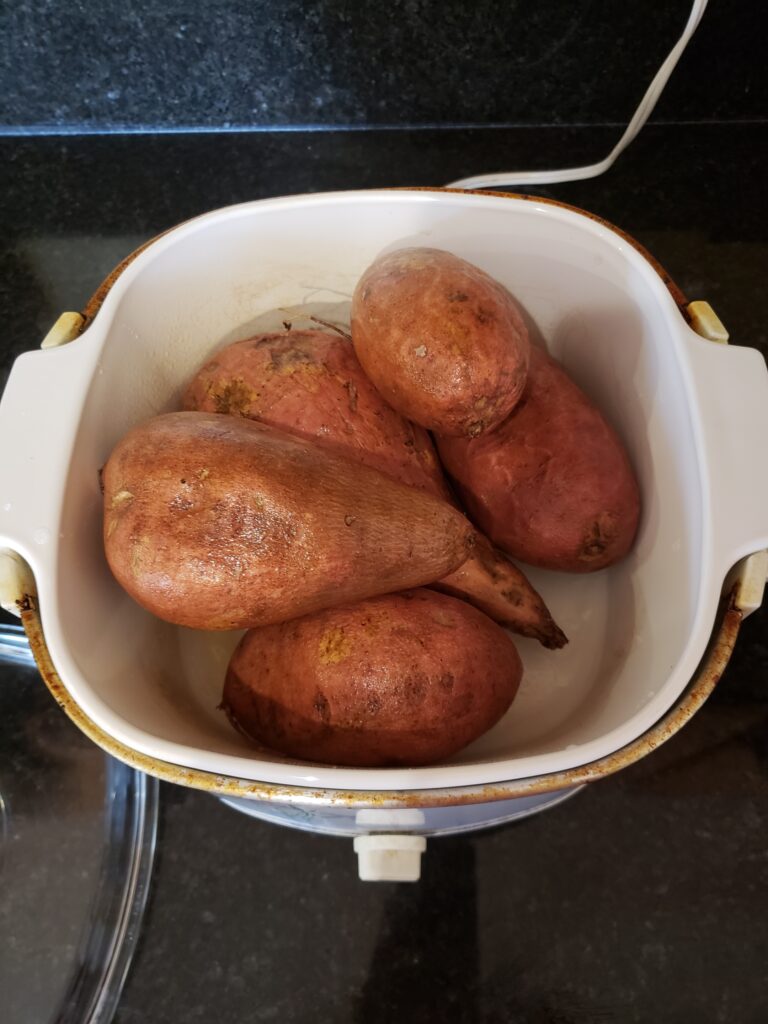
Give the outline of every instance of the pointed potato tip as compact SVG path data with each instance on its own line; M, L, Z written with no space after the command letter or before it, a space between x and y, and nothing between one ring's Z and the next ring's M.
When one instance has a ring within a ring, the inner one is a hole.
M564 632L554 621L550 619L545 628L541 629L537 634L537 638L545 648L553 650L560 649L567 645L569 641L567 636Z

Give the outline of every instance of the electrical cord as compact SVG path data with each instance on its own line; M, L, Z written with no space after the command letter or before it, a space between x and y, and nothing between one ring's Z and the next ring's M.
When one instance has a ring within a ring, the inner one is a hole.
M619 156L635 138L647 121L663 91L675 67L699 24L707 6L708 0L693 0L691 11L682 34L656 73L622 136L608 155L600 162L586 166L556 170L514 171L468 177L450 182L447 187L463 189L498 188L513 185L548 184L588 179L601 175L611 167Z

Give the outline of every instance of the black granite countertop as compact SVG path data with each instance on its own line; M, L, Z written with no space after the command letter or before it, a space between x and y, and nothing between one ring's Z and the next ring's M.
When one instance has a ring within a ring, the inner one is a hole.
M628 121L646 86L688 20L692 0L646 0L641 4L618 4L613 0L546 0L540 3L454 2L442 0L353 0L280 0L219 0L215 7L172 1L157 5L103 0L98 5L26 0L0 12L0 128L15 131L83 131L195 126L215 130L236 126L270 129L281 125L358 126L397 124L589 124ZM762 118L765 113L766 64L763 49L765 14L747 0L713 0L653 118L680 121Z
M495 1024L585 1024L589 1022L763 1022L768 1015L768 612L758 612L745 623L732 663L711 699L679 735L636 765L594 785L546 814L484 833L430 840L419 885L359 883L350 841L296 832L245 818L204 794L164 785L158 857L148 917L116 1018L120 1024L192 1022L444 1022ZM610 147L615 129L487 129L0 140L0 299L3 378L15 354L36 345L60 310L79 308L107 271L143 239L206 209L259 196L391 184L438 184L462 175L509 166L544 166L594 159ZM733 342L768 350L768 198L765 187L768 125L648 126L614 170L600 178L544 191L612 220L648 247L691 298L708 298L730 330ZM39 679L0 666L3 684L13 685L29 715L61 715Z

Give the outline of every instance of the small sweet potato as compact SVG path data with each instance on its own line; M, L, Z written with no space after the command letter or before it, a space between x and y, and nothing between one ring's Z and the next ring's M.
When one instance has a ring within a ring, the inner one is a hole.
M637 529L640 507L639 489L627 455L617 435L591 401L570 378L562 367L540 348L532 348L527 388L516 408L494 433L473 439L441 437L436 440L443 464L456 484L473 519L497 545L519 560L550 569L574 572L590 572L609 566L624 557L632 546Z
M422 765L450 757L495 724L509 708L518 688L523 668L514 645L505 632L482 613L459 600L427 590L419 589L335 608L278 625L248 631L234 652L226 676L222 705L233 723L247 736L289 756L338 765L369 766Z
M478 268L446 251L428 248L406 248L383 255L365 271L354 292L351 316L352 341L363 369L387 401L402 414L422 426L445 435L475 437L503 422L518 400L525 385L530 347L527 329L515 301L504 287Z

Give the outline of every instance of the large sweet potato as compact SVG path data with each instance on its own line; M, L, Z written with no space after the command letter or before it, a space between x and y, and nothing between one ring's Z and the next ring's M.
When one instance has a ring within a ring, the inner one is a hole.
M458 488L472 517L495 543L515 557L532 564L563 571L586 572L602 569L627 555L636 534L640 507L639 490L629 460L619 439L600 412L553 358L533 347L527 387L521 400L508 418L493 433L474 439L438 437L438 447L442 461Z
M492 429L509 414L523 391L528 367L529 341L527 329L515 302L505 288L475 266L447 252L428 248L411 248L394 251L377 259L364 273L355 290L352 304L351 323L354 348L365 372L388 402L405 416L427 428L448 435L473 437Z
M182 411L157 417L131 430L115 448L104 469L104 540L108 562L119 583L145 608L170 622L203 629L232 629L282 621L340 603L432 582L463 563L475 536L468 521L448 503L299 438L246 419Z
M515 697L523 669L511 639L485 615L465 603L429 590L413 590L331 609L290 622L248 631L234 653L227 672L222 705L236 726L250 738L293 757L342 765L373 766L420 765L449 757L497 723Z
M188 385L183 399L184 409L223 413L255 419L306 438L378 470L407 485L413 486L451 501L451 497L429 434L392 409L368 380L347 338L317 330L293 330L285 332L263 334L228 345L202 367ZM444 591L467 600L513 631L536 638L547 647L561 647L566 641L543 602L520 570L481 537L462 567L435 584Z

